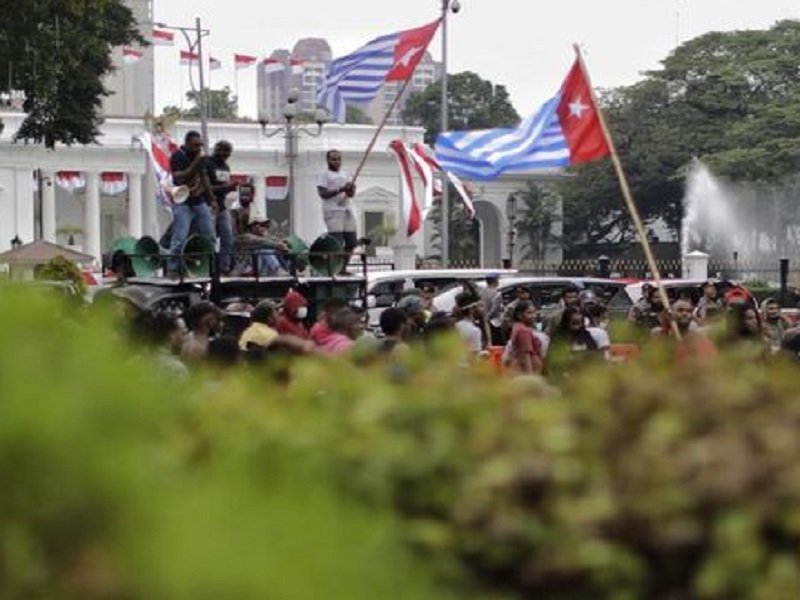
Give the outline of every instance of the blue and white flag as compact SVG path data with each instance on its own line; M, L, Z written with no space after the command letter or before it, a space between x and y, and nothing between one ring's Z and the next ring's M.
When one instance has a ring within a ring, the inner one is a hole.
M403 81L409 78L424 55L426 49L439 26L440 19L419 28L398 32L376 38L354 52L332 61L317 93L319 105L326 107L337 122L345 123L346 103L367 104L375 97L383 84L389 81Z
M492 180L505 173L519 172L559 168L599 159L609 154L610 148L600 124L598 114L588 81L580 63L576 61L558 93L544 104L538 111L515 128L486 130L445 132L437 137L435 149L437 159L443 168L462 177L478 180Z

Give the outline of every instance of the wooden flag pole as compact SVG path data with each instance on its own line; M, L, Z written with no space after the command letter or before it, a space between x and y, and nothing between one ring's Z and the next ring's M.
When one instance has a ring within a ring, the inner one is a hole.
M406 90L411 81L412 77L410 75L404 83L384 116L379 126L376 130L353 176L352 181L354 185L363 169L367 160L377 141L378 137L386 125L393 111Z
M661 302L670 316L670 321L673 333L678 341L682 338L676 322L671 318L672 314L669 299L664 288L659 268L648 239L640 214L632 196L628 181L607 124L578 45L573 45L582 74L587 82L603 133L610 150L610 154L620 185L626 205L635 225L647 262L656 284Z

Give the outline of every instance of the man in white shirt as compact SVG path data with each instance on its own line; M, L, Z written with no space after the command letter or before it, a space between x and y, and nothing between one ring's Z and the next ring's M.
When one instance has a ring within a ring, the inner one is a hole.
M476 355L482 352L483 348L483 337L480 329L475 323L476 312L481 304L481 300L466 292L460 292L455 299L456 307L454 314L458 319L455 325L456 330L465 342L469 350Z
M350 177L346 172L341 170L342 157L338 150L329 150L326 156L328 168L319 178L317 184L317 190L323 204L323 216L329 234L337 239L342 243L345 254L345 260L340 274L347 274L346 269L354 250L358 244L357 239L357 226L353 201L356 189Z

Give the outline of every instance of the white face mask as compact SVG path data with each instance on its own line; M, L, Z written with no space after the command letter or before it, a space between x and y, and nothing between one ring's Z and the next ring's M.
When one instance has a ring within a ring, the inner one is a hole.
M296 314L298 320L304 320L307 318L308 314L308 308L304 306L298 308Z

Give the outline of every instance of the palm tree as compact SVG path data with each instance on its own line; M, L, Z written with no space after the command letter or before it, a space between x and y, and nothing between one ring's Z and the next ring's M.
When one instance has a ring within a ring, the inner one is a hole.
M523 252L521 256L522 261L540 262L546 259L547 248L554 244L561 245L563 241L562 236L556 235L553 231L554 225L562 220L560 212L561 199L553 187L545 184L538 183L529 179L526 183L526 188L515 193L517 199L522 205L514 221L515 230L522 241Z

